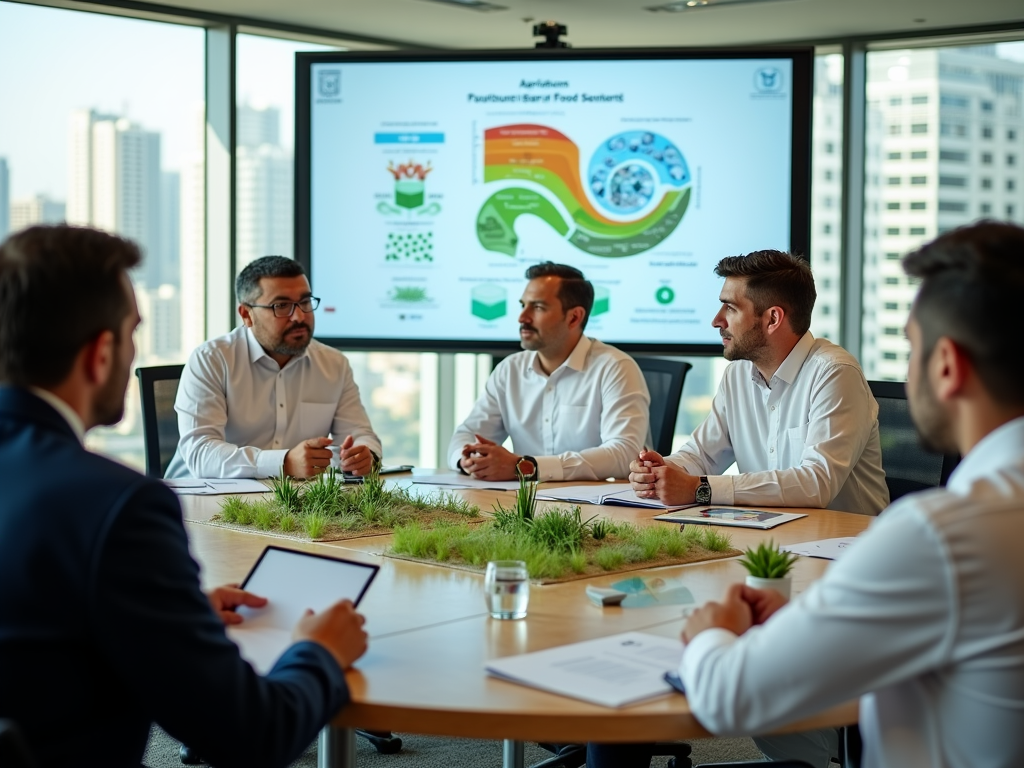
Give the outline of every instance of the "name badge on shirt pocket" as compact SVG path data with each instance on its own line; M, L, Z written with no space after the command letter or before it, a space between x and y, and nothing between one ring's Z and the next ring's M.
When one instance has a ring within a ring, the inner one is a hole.
M299 403L299 423L302 440L318 437L325 437L331 432L334 417L337 407L336 403ZM339 438L344 439L345 435Z

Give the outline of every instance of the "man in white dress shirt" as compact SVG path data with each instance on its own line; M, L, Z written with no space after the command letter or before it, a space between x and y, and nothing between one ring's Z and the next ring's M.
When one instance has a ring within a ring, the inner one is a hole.
M1024 764L1024 560L1019 553L1024 531L1024 336L1019 331L1019 301L1024 292L1024 229L1011 224L984 222L949 232L903 260L907 274L923 281L906 328L911 347L907 390L911 413L925 445L938 452L961 452L965 456L944 487L910 495L893 504L819 580L789 604L775 592L732 586L722 603L708 603L689 618L682 638L686 644L680 670L694 716L714 734L761 733L859 696L864 766L874 768L1007 768ZM642 749L596 748L594 767L646 765Z
M630 479L638 495L670 504L764 505L825 508L875 515L888 504L889 497L882 470L876 404L856 358L826 339L815 339L808 330L816 295L812 273L805 260L783 252L767 250L721 260L714 271L725 280L720 296L722 306L712 323L721 333L725 358L735 362L727 368L709 414L682 449L667 457L645 450L632 464ZM740 475L721 474L735 461Z
M630 461L642 448L648 433L650 395L641 371L630 355L583 334L594 301L593 285L576 268L547 262L530 267L525 274L529 282L521 298L520 339L524 351L502 359L488 380L484 392L463 424L455 431L448 450L450 466L483 480L511 480L516 478L516 467L542 481L593 480L627 476ZM501 443L511 435L513 451L506 450Z
M362 405L349 363L342 353L314 340L316 299L299 262L279 256L266 256L251 262L238 276L235 289L243 325L224 336L206 342L192 353L180 380L175 405L179 423L180 444L167 470L166 477L263 478L284 474L298 478L314 477L332 464L331 444L337 443L341 470L364 476L381 455L381 444Z

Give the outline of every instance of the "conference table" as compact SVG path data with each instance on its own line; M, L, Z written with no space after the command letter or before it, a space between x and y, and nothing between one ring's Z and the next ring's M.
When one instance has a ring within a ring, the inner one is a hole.
M640 608L598 607L585 597L585 585L608 586L630 576L652 574L681 581L692 593L697 604L722 597L728 584L743 580L746 573L736 558L610 574L549 585L531 585L528 617L515 621L492 620L486 611L482 574L383 556L392 539L388 534L330 542L310 543L202 524L218 512L222 496L182 496L192 554L201 565L204 588L242 580L267 544L337 556L381 566L376 579L360 605L370 639L368 651L346 675L352 700L319 735L318 767L355 766L355 728L504 741L504 768L521 768L525 741L572 743L674 741L711 736L691 714L685 696L673 694L619 709L606 708L490 677L483 669L489 660L632 631L679 638L685 623L682 606L675 604ZM768 531L723 527L738 550L770 538L783 545L860 534L872 517L827 510L784 509L808 515ZM794 723L779 732L797 731L856 722L856 702L851 702ZM583 505L584 518L594 515L639 525L667 525L652 519L657 512L649 509ZM823 573L829 561L801 557L793 569L793 594L798 594ZM487 512L498 499L509 505L513 493L468 488L457 492ZM564 504L538 501L539 508Z

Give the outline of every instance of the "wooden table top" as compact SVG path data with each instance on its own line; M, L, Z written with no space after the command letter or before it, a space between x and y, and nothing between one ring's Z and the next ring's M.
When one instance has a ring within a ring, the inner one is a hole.
M635 630L679 637L684 623L679 604L641 608L598 608L583 594L587 584L606 586L632 575L651 574L681 580L699 603L721 597L729 583L743 580L746 571L733 559L600 576L558 584L531 587L528 617L519 621L499 621L488 618L480 574L380 556L391 542L390 534L325 543L306 543L194 523L187 526L192 552L201 565L204 587L240 581L268 543L380 565L376 581L360 605L371 638L369 651L347 675L353 700L333 722L337 726L467 737L540 741L647 741L703 737L709 735L690 714L685 696L673 695L616 711L491 678L483 670L487 660ZM808 516L770 531L736 528L726 530L739 550L771 537L781 544L859 534L870 524L870 517L826 510L786 510L804 512ZM584 513L642 525L659 525L651 509L584 506ZM223 497L182 496L186 521L206 520L216 513ZM856 722L856 709L853 703L794 725L793 730ZM801 558L793 571L793 592L799 593L824 572L828 561ZM458 493L487 511L499 497L506 505L512 494L483 490L462 490Z

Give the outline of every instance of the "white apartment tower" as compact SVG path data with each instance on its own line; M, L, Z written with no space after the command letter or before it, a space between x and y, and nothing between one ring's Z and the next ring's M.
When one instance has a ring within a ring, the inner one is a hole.
M137 242L142 248L146 259L139 276L142 282L152 287L159 285L160 249L160 199L161 177L160 163L161 141L159 133L148 131L126 119L111 115L102 115L93 110L77 110L72 114L69 135L69 152L68 219L69 223L86 224L120 234Z
M998 58L994 46L872 53L868 59L868 112L878 115L878 126L869 125L869 137L880 147L881 167L879 174L868 174L866 190L880 197L879 227L880 244L876 259L865 253L865 284L877 287L877 295L865 297L863 363L868 378L905 380L909 348L902 331L917 287L904 275L899 259L921 244L953 228L984 217L1021 223L1024 219L1024 63Z
M293 161L291 153L279 144L280 111L274 107L259 108L244 104L238 107L236 166L237 194L236 266L239 270L258 257L273 254L293 257L292 223L293 193Z
M29 198L11 200L10 208L10 231L15 232L35 224L55 224L65 221L65 204L51 199L44 195L37 195Z

